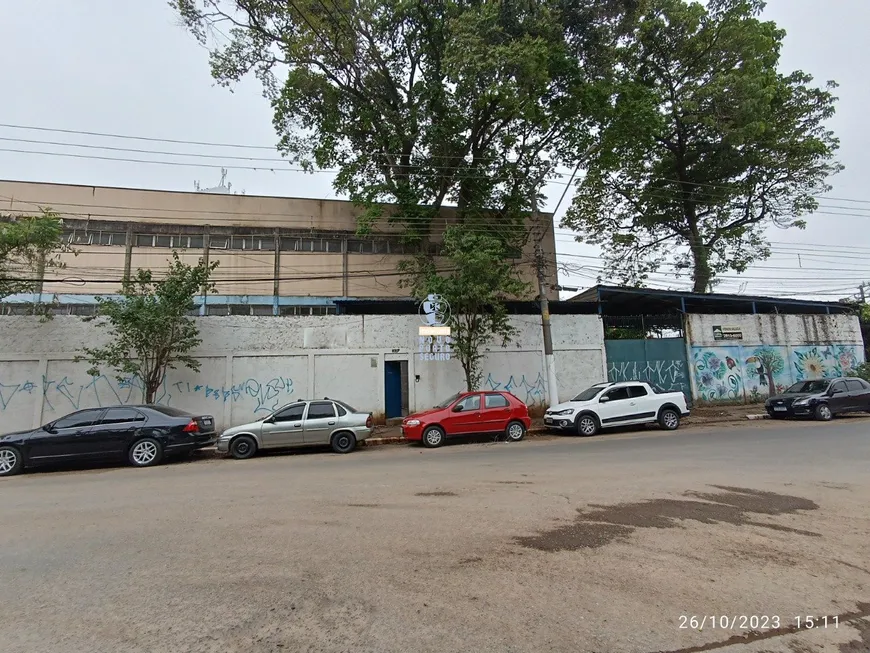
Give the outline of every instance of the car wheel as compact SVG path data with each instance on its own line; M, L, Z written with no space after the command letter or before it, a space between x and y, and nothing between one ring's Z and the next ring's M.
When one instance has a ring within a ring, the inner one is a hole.
M243 435L234 439L230 447L230 453L233 458L240 460L251 458L257 452L257 444L253 437L245 435Z
M584 436L593 436L598 433L599 428L598 421L591 415L582 415L578 418L577 427L578 434Z
M833 414L829 406L824 403L820 403L816 408L814 414L816 419L820 421L829 421L833 418Z
M344 454L352 452L356 446L356 439L351 433L345 432L340 432L333 435L331 441L331 447L334 453Z
M22 456L17 448L10 446L0 447L0 476L10 476L20 473L23 465Z
M680 415L675 409L667 408L660 413L659 420L660 428L667 430L675 430L679 428L680 422Z
M520 421L513 421L508 424L505 432L507 441L517 442L523 439L526 433L526 428Z
M444 442L445 438L445 434L443 430L435 425L426 429L423 434L423 443L425 447L433 448L441 446Z
M131 447L128 454L129 462L136 467L144 467L156 465L161 461L163 454L163 449L161 444L156 440L152 438L145 438L135 442Z

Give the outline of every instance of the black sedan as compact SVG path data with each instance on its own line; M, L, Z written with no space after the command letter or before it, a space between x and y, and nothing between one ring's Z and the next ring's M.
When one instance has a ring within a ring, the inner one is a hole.
M144 467L158 464L165 455L187 452L212 445L217 439L214 420L210 415L195 416L179 409L156 405L114 406L81 410L62 417L37 429L0 435L0 477L18 473L25 467L75 460L127 460L133 466Z
M801 381L788 388L784 394L771 397L766 402L765 407L768 414L774 418L801 417L812 417L819 420L827 421L840 414L858 412L870 412L870 383L859 378L841 378Z

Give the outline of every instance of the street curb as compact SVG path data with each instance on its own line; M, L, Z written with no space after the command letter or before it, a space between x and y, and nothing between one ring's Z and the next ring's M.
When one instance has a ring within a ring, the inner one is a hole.
M403 437L386 437L376 438L369 437L361 443L364 446L377 446L393 444L398 444L412 442ZM550 434L550 432L546 429L538 427L533 427L527 431L527 435L533 437Z
M768 419L771 417L767 414L749 414L745 417L749 420L761 420Z

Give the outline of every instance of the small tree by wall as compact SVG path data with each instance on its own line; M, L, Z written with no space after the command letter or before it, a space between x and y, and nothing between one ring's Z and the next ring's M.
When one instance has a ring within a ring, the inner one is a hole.
M421 299L430 294L438 294L449 303L450 315L448 323L451 328L454 352L463 369L467 391L479 389L482 378L482 361L485 355L485 346L493 341L505 348L516 334L516 329L511 325L504 302L508 299L526 296L532 287L520 278L518 268L510 259L507 246L501 239L470 226L452 226L445 231L442 256L446 259L440 270L431 259L423 257L405 262L404 270L408 275L402 285L411 288L414 295Z
M57 214L44 208L40 215L28 216L18 216L0 215L0 300L7 296L19 293L40 292L42 278L48 268L62 269L65 265L59 256L63 253L76 253L63 239L63 221ZM33 306L33 312L48 317L47 306Z
M173 258L164 277L156 280L151 270L142 268L130 279L124 281L119 299L98 298L97 314L83 319L107 330L110 344L96 348L84 347L76 360L90 362L89 375L98 376L103 365L114 369L120 382L126 376L136 376L142 381L145 403L153 403L169 369L175 369L180 365L196 371L200 370L200 363L188 354L201 343L196 324L189 314L195 307L193 299L204 288L214 292L214 284L210 282L211 274L219 263L206 264L201 258L196 266L186 265L174 251Z

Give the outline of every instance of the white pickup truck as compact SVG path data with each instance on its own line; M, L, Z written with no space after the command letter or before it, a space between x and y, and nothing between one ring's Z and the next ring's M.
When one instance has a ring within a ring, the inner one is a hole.
M683 392L665 392L645 382L610 382L593 385L569 401L551 407L545 412L544 423L546 427L559 430L572 431L585 436L593 436L603 428L652 423L658 423L663 429L674 430L679 427L681 418L690 415Z

